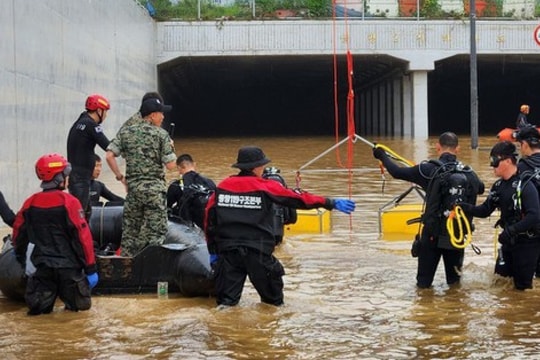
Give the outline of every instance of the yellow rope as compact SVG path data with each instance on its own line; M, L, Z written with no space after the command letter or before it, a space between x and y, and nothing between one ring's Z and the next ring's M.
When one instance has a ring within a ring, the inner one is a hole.
M455 248L462 249L469 245L472 240L472 233L470 223L463 210L460 206L455 206L448 217L446 224L451 243ZM458 224L459 238L456 235L454 229L454 218ZM466 231L462 231L464 226L465 226Z

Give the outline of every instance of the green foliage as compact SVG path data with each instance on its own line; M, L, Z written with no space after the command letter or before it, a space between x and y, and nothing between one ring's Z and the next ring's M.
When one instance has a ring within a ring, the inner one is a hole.
M308 15L311 17L326 17L330 16L331 12L331 0L304 0L305 7L308 11Z
M437 0L424 0L421 2L420 11L420 15L421 17L432 18L441 17L443 14L441 7Z
M225 6L215 5L213 0L200 0L200 20L233 19L244 20L253 18L252 3L254 1L256 6L255 13L255 18L273 18L276 10L281 9L294 10L297 17L322 18L327 18L331 16L332 10L332 0L237 0L233 4ZM199 20L198 0L181 0L174 5L168 0L151 0L156 12L155 19L159 21L174 19L191 20ZM420 0L420 16L426 18L460 17L464 14L447 13L442 10L438 0ZM516 13L502 13L502 5L504 0L483 0L488 3L480 16L503 16L510 17ZM535 17L540 17L540 0L536 0ZM469 0L464 0L465 6L465 15L468 15ZM386 16L386 12L380 11L370 16ZM136 0L144 7L147 0ZM400 13L401 16L410 16L414 13L406 14ZM368 14L370 6L365 6Z

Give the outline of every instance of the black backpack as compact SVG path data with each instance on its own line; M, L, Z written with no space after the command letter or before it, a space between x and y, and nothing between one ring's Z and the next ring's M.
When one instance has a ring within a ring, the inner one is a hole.
M429 235L436 236L447 236L446 223L448 217L450 213L458 203L462 202L475 204L478 191L478 185L479 181L471 168L459 162L443 163L437 160L428 161L437 165L437 167L433 173L427 189L422 220L425 230ZM472 217L467 216L470 223L472 221ZM458 228L456 224L453 228Z

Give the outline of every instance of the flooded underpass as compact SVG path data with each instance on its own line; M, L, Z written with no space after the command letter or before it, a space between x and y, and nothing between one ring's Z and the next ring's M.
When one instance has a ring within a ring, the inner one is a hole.
M379 234L378 209L411 185L385 174L384 189L380 170L367 145L357 142L354 146L354 169L350 177L332 152L302 170L299 185L305 190L332 197L353 197L358 209L351 217L333 211L331 232L319 234L289 233L275 254L285 266L285 306L277 307L261 304L253 287L247 282L239 307L217 310L214 298L185 298L171 293L168 299L158 299L155 294L112 296L94 296L91 311L76 313L64 312L60 301L52 314L28 318L25 305L0 297L0 350L6 359L178 359L485 359L534 358L540 350L539 292L537 279L534 289L523 292L515 291L511 282L494 276L494 219L477 219L473 242L483 251L479 256L467 247L462 283L458 288L447 288L441 262L432 289L417 290L415 286L416 260L410 256L411 236L389 241ZM217 182L236 172L230 165L235 162L237 150L242 145L260 145L291 187L296 185L295 171L333 145L333 137L281 137L277 138L218 138L176 139L176 152L193 154L200 172ZM496 138L481 137L479 150L468 150L469 138L461 138L460 158L474 168L489 188L495 179L488 165L488 153ZM416 161L435 156L433 146L435 138L424 141L382 138L369 140L384 143L406 158ZM101 179L116 193L123 194L121 186L108 172ZM346 146L340 148L340 161L346 164ZM412 195L403 201L418 202Z

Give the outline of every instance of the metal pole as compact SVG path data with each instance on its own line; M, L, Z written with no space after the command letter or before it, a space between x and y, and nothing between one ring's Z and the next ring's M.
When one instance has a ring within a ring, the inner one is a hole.
M417 21L421 20L420 19L420 0L417 0L416 3L417 8L416 11L417 17Z
M478 146L478 91L477 64L476 41L476 9L475 0L470 0L470 97L471 125L470 129L471 133L471 148L475 150Z
M199 22L201 19L201 0L198 0L197 5L197 15Z
M256 7L255 0L252 0L252 18L255 19L256 15Z

